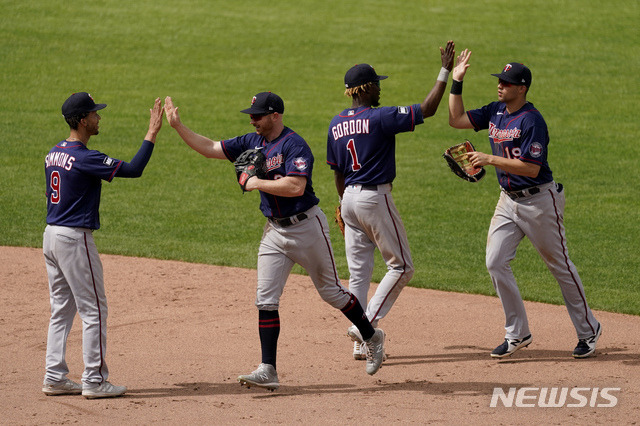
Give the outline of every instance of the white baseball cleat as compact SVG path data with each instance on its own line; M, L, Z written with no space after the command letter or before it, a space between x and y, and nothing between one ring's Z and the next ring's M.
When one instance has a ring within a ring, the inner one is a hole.
M384 346L385 334L383 330L379 329L375 329L374 335L368 340L364 342L367 350L366 371L368 375L374 375L380 368L385 356Z
M348 328L347 334L351 339L354 343L353 356L355 360L366 360L366 348L364 343L360 332L354 324ZM387 360L388 356L385 351L383 355L383 361Z
M248 375L239 375L238 380L241 385L245 385L249 388L253 386L264 388L273 391L279 388L279 382L276 370L272 365L261 363L257 369Z
M363 339L361 334L357 327L355 325L351 325L348 329L347 334L352 340L352 341L362 343Z
M597 342L602 333L602 329L599 323L596 334L588 338L580 339L572 355L575 358L586 358L591 356L595 353L596 347Z
M42 389L43 393L49 396L60 395L77 395L81 394L83 389L82 385L75 382L69 379L64 380L66 381L56 383L44 381Z
M117 397L123 395L126 391L128 389L124 386L118 386L114 385L107 381L103 381L100 385L92 387L84 387L82 391L82 395L87 399L108 398L113 397Z
M354 341L353 356L354 360L366 360L366 348L365 344L359 343L361 342Z
M509 339L505 338L504 342L493 350L490 356L496 358L501 358L509 356L519 349L527 347L532 341L532 335L531 334L521 339Z

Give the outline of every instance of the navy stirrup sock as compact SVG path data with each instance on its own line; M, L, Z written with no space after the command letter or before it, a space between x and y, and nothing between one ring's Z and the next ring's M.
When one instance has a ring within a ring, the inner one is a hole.
M375 331L368 319L357 298L353 295L345 307L341 309L342 313L358 328L364 340L368 340L374 335Z
M274 311L259 310L259 334L262 351L262 363L271 365L276 369L276 361L277 345L280 329L280 319L278 310Z

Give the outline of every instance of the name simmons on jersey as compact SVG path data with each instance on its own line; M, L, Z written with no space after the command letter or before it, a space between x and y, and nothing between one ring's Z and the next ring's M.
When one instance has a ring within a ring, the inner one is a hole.
M356 134L370 134L369 127L369 121L368 117L363 119L353 119L349 120L339 123L331 128L331 132L336 142L339 138Z
M45 158L45 168L54 167L60 167L68 171L72 168L75 161L75 157L69 155L69 154L61 152L53 152L48 154Z

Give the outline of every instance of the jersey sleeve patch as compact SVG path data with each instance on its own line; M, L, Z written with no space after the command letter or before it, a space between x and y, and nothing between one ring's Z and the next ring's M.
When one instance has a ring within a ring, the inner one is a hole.
M398 112L399 114L403 114L405 115L409 114L410 108L407 106L399 106L398 108Z
M541 143L537 142L533 142L530 147L529 150L531 157L536 158L540 157L543 153L543 147Z
M114 159L110 157L106 156L105 156L103 160L103 163L108 166L113 166L114 162Z
M305 170L308 166L306 159L305 159L302 157L298 157L293 160L293 164L296 168L297 169L301 171Z

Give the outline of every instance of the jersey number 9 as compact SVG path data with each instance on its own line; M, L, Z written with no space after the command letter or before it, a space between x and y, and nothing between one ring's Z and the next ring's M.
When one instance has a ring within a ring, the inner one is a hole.
M54 204L58 204L60 200L60 175L58 171L52 171L50 178L50 186L52 191L50 197L50 201Z

